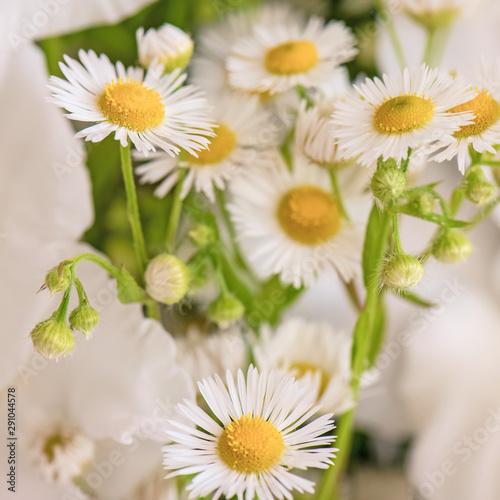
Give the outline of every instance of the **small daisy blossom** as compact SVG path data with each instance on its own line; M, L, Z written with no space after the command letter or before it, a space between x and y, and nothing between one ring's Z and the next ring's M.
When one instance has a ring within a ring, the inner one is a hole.
M179 177L179 168L187 168L187 174L183 182L181 198L185 198L193 186L197 192L202 192L213 202L215 198L214 186L224 190L226 182L242 170L251 169L257 166L273 166L276 155L277 135L269 132L270 115L259 106L258 96L247 97L232 95L221 98L215 105L217 126L215 134L206 150L200 151L197 155L187 154L183 159L173 158L163 153L154 154L152 160L138 167L135 172L141 176L141 183L154 183L162 180L155 192L158 197L164 197L176 184Z
M355 40L350 30L341 22L330 22L326 26L321 18L312 17L305 27L301 23L291 24L279 24L271 28L260 25L255 26L252 35L239 40L226 60L229 82L233 88L248 92L268 92L272 94L283 92L299 85L314 87L326 82L332 77L338 65L353 58L357 52L354 46Z
M238 371L236 384L231 373L227 373L227 388L219 376L203 380L199 385L200 392L215 416L211 417L195 404L188 400L178 406L180 412L199 428L195 429L175 421L170 421L175 429L167 432L174 443L164 447L164 465L166 469L177 469L166 477L196 474L187 488L190 492L190 499L211 495L214 500L221 497L253 500L256 496L261 500L292 499L292 490L314 493L314 483L292 473L289 469L328 468L336 450L330 446L336 436L326 435L335 427L330 414L321 416L303 426L320 408L314 405L314 395L305 393L291 376L279 379L275 372L259 374L257 369L250 365L246 378L241 370Z
M477 86L470 89L474 92L472 100L450 109L449 112L468 112L473 113L474 117L471 124L463 126L451 136L445 138L437 144L445 149L430 159L438 161L450 160L457 156L459 169L463 174L468 163L470 165L469 146L479 153L489 152L496 155L494 146L500 144L500 57L493 61L482 61L481 68L475 78Z
M301 318L295 317L286 320L273 332L270 327L266 326L261 330L261 335L254 348L255 357L259 368L268 371L274 369L282 371L296 378L301 386L305 387L307 391L315 394L316 400L321 406L321 412L333 412L337 414L343 413L353 407L354 401L351 386L351 358L352 336L346 332L335 331L329 323L311 322Z
M210 110L203 94L195 86L181 86L187 77L178 70L163 76L163 67L160 63L151 65L145 76L143 68L125 67L119 62L114 66L105 55L98 56L92 51L87 52L80 50L79 55L81 63L65 55L65 63L59 64L68 81L52 76L49 87L53 94L51 102L69 111L68 118L84 122L94 122L95 124L77 133L76 137L82 137L89 141L99 142L114 131L115 137L125 148L130 140L138 150L146 154L159 147L172 156L179 153L181 148L192 154L208 145L213 125L208 114Z
M299 108L295 126L295 146L305 155L313 161L324 166L341 163L343 159L339 154L335 133L336 128L330 123L330 117L334 110L336 101L343 99L350 89L346 72L344 68L339 68L334 78L326 85L319 87L314 98L314 105L309 107L306 101L301 102Z
M156 60L164 65L164 71L169 73L177 68L183 69L188 63L192 55L194 46L193 42L190 36L180 29L170 24L165 24L157 29L151 28L145 32L143 28L139 28L136 34L139 57L139 61L143 66L148 67Z
M320 270L331 269L337 272L341 279L348 281L358 274L364 233L364 222L368 207L368 198L362 194L363 184L348 185L349 171L340 172L339 183L350 220L344 217L338 201L331 191L331 180L327 170L311 163L304 157L295 154L295 167L291 173L281 159L273 169L261 169L248 175L241 175L232 182L230 188L232 202L228 206L243 251L255 268L256 272L266 277L279 273L282 283L291 283L297 288L304 284L307 288L313 284Z
M460 17L464 17L479 9L484 0L476 0L472 1L464 0L399 0L400 6L405 13L417 22L426 27L433 29L450 25Z
M469 123L472 115L461 112L455 113L447 112L452 108L470 100L473 96L466 86L462 78L453 78L448 74L422 65L415 69L406 69L393 75L384 74L383 79L366 80L362 85L356 86L357 95L347 96L345 102L338 102L332 117L332 124L339 127L336 133L340 151L346 157L359 157L359 162L366 166L374 164L381 155L385 159L392 157L398 161L407 157L409 148L415 149L422 148L429 152L436 149L435 142L456 132L460 127Z

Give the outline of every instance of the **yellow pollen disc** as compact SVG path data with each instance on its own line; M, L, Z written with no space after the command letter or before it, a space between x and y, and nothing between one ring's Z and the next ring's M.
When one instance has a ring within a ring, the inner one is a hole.
M310 363L304 362L295 362L290 365L290 369L295 372L295 375L297 379L304 377L308 373L314 375L319 372L320 378L319 398L324 393L328 385L330 379L326 372L320 367L316 365Z
M201 166L213 164L217 163L225 159L231 152L237 144L236 134L224 124L220 124L214 131L216 135L210 139L210 144L208 145L208 149L204 149L197 152L198 158L188 152L186 156L188 162Z
M454 134L455 137L462 138L480 134L486 130L497 121L500 116L500 106L498 103L487 91L483 90L482 92L477 94L475 98L463 104L451 108L448 112L472 112L476 115L472 124L463 126L456 132Z
M98 99L98 104L99 108L109 121L115 124L137 132L141 132L160 124L164 118L165 114L165 108L160 95L156 90L144 86L143 83L129 79L125 81L120 77L117 82L113 81L107 84L105 89Z
M318 53L316 47L312 42L305 40L299 40L295 41L289 41L278 45L268 50L265 57L265 66L269 72L280 75L288 75L306 72L315 66L318 60Z
M278 462L283 453L285 445L281 434L272 423L257 416L253 417L250 414L227 424L218 441L218 453L222 460L231 468L239 472L248 473L257 473L266 471Z
M315 186L304 185L292 189L281 198L277 210L278 222L289 237L301 243L312 245L326 241L337 234L341 225L340 213L334 197L329 193Z
M401 95L387 100L377 108L373 116L373 124L376 130L382 133L397 134L405 133L422 127L432 119L434 110L431 100L424 97L419 97L415 95Z

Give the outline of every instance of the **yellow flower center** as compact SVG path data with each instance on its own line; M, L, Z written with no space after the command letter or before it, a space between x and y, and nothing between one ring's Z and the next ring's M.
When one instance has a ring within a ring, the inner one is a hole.
M165 114L165 108L160 95L156 90L145 86L140 82L128 78L126 82L120 77L117 82L113 81L107 83L104 92L98 97L98 104L99 108L109 121L115 124L137 132L141 132L160 124L164 118Z
M330 378L323 368L318 366L311 363L303 362L295 362L290 365L290 370L294 372L296 378L299 379L303 377L308 373L315 375L319 372L320 378L320 386L318 395L320 398L325 391L328 385Z
M268 71L274 74L283 75L288 75L306 72L315 66L318 60L318 53L316 47L312 42L305 40L297 40L295 41L289 41L278 45L268 50L265 57L265 65Z
M485 90L483 90L475 96L475 98L460 105L451 108L448 112L472 112L476 115L472 124L463 126L456 132L454 134L455 137L462 138L480 134L486 130L497 121L500 116L500 106L496 100Z
M401 95L393 98L391 97L378 107L375 111L373 118L373 124L376 130L382 133L397 134L405 133L422 127L432 119L434 110L431 100L426 98L408 94L409 95Z
M63 448L65 444L65 440L63 438L60 434L55 434L50 436L49 436L45 442L43 449L43 452L49 462L53 462L55 455L55 448L59 447Z
M277 210L277 215L279 223L288 236L301 243L312 245L326 241L336 235L340 229L341 219L337 204L333 196L329 193L315 186L304 185L292 189L281 198Z
M281 434L272 423L257 416L253 417L250 414L227 424L218 441L218 453L222 460L231 468L239 472L248 473L257 473L266 471L278 462L283 453L285 445Z
M186 160L199 166L214 164L220 162L226 158L236 146L237 142L236 136L233 131L223 124L220 124L214 131L216 135L212 138L208 148L198 152L198 158L188 152Z

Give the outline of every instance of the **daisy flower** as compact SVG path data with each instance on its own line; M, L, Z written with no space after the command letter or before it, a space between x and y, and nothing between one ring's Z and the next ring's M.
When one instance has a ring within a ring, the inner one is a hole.
M334 78L327 84L317 89L314 105L309 107L306 101L301 102L299 108L295 125L295 145L301 153L320 165L339 164L344 160L339 153L335 133L336 128L330 123L330 117L334 110L336 101L341 100L350 90L347 74L343 68L339 68Z
M226 60L229 82L232 87L248 92L268 92L272 94L283 92L298 85L313 87L326 82L332 77L338 65L353 58L357 52L354 46L355 40L350 30L341 22L330 22L326 26L321 18L312 17L304 27L301 23L289 24L278 24L272 27L256 25L251 36L240 39L233 48L230 55Z
M352 339L351 335L345 332L336 332L329 323L310 322L300 318L290 318L282 323L274 333L268 326L263 328L259 340L254 349L256 360L260 370L280 370L296 378L301 385L316 396L316 401L322 406L321 411L328 412L342 413L352 408L354 403L351 386L351 372L350 368Z
M148 68L156 59L164 65L164 72L170 72L177 68L184 68L188 63L192 55L194 46L193 42L190 36L180 29L170 24L165 24L158 29L150 28L146 33L142 27L138 29L136 34L140 64Z
M164 447L164 465L166 469L178 469L166 477L196 474L187 489L191 491L190 498L204 497L213 494L212 499L219 499L223 494L225 498L253 499L257 496L261 500L292 499L292 490L314 492L314 483L290 472L291 468L306 469L310 467L324 469L328 468L337 449L331 447L334 436L324 434L335 428L330 414L322 416L301 427L320 408L314 405L314 396L304 393L292 377L278 379L275 372L259 374L257 369L250 366L246 379L242 371L238 371L236 384L232 375L227 373L227 389L220 377L204 379L199 385L200 392L215 416L211 417L195 404L189 401L178 405L180 412L199 428L195 429L171 420L176 430L167 431L174 443Z
M272 132L268 134L270 118L268 113L260 109L257 96L247 97L232 95L221 98L215 107L217 124L214 135L207 149L199 152L195 155L188 153L182 160L160 153L153 155L153 159L137 168L136 173L140 175L142 183L154 183L162 180L155 192L158 197L164 197L177 182L179 175L179 167L188 169L184 180L181 198L185 198L193 186L197 192L203 192L213 202L215 198L214 186L220 189L225 189L225 183L242 169L273 165L276 154L275 147L277 139Z
M192 154L208 145L209 139L205 136L211 136L213 124L208 116L209 109L203 95L196 87L188 86L180 87L187 77L178 70L164 77L162 64L152 64L144 77L143 68L125 67L119 62L114 66L105 55L98 56L92 51L86 52L82 50L78 53L82 63L65 56L65 63L59 64L68 81L52 76L49 87L54 95L50 101L69 111L68 118L85 122L94 122L95 124L77 133L77 137L82 137L89 141L98 142L113 132L124 148L130 140L140 152L147 153L159 147L172 156L179 153L181 148Z
M428 28L433 29L441 27L445 27L455 22L458 18L479 8L478 4L484 0L469 1L465 0L399 0L400 6L407 15L420 24Z
M438 161L450 160L456 156L458 157L458 164L460 171L464 173L466 164L470 163L469 146L479 153L488 152L496 154L494 146L500 144L500 57L493 61L487 62L483 59L481 68L475 78L477 86L470 88L474 93L472 99L449 110L450 113L461 112L468 112L473 113L474 117L471 124L463 126L452 135L443 139L438 145L445 148L431 159Z
M338 201L331 191L331 181L327 170L308 162L304 157L296 156L294 169L291 173L280 159L273 169L262 169L249 175L241 175L232 182L230 187L232 202L228 206L242 249L258 271L265 277L278 273L283 283L292 283L296 287L312 285L319 270L329 268L335 270L343 280L349 281L358 272L364 232L363 222L368 208L368 199L361 195L362 184L347 187L347 177L351 172L341 172L339 181L350 221L342 217Z
M432 150L432 143L457 131L461 126L469 123L470 114L447 112L451 108L472 99L461 78L453 78L448 74L423 65L416 69L408 69L390 76L384 74L383 81L377 78L373 80L366 79L365 83L355 87L359 95L347 96L345 102L338 102L332 121L333 125L339 127L337 134L340 151L346 157L359 157L359 161L369 167L381 156L385 159L392 157L398 161L407 157L409 148L416 149L425 146Z

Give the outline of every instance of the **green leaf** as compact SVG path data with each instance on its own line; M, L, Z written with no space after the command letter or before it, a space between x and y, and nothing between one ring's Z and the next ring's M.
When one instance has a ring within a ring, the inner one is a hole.
M403 299L408 301L418 306L425 308L431 308L436 306L436 304L425 299L411 292L407 292L405 293L401 293L399 296Z
M118 299L124 304L132 303L136 302L143 303L147 300L147 296L145 290L140 287L130 273L126 269L122 267L117 276L117 285Z
M368 222L362 259L364 287L368 288L373 280L376 276L381 255L383 255L387 244L387 236L390 224L390 217L386 211L381 211L376 204L374 204Z
M372 336L369 354L368 355L368 362L370 367L373 366L380 351L385 336L386 314L382 292L378 298L375 310L373 325Z

